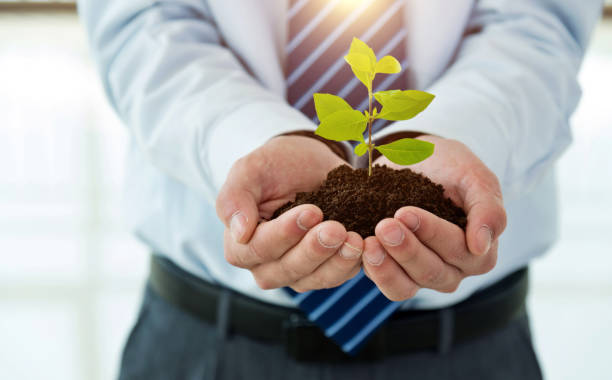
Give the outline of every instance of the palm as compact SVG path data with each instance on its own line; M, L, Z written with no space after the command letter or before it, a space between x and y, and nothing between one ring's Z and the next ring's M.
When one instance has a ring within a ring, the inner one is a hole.
M456 141L432 136L423 136L419 138L435 144L434 154L422 162L409 166L410 169L418 173L421 173L436 183L443 185L445 190L445 195L450 198L460 207L464 207L465 200L463 196L466 187L471 176L470 170L474 167L473 163L479 159L464 145ZM395 169L402 169L407 167L390 162L386 157L382 156L375 161L376 164L386 165Z

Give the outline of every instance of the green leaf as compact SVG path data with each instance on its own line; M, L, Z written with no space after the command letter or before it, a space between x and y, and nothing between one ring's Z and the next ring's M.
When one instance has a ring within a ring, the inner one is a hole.
M316 112L319 120L322 120L334 113L340 111L352 110L352 107L343 99L337 96L330 94L316 93L313 95L315 106Z
M369 94L372 90L372 86L373 78L374 76L367 73L363 71L356 71L356 70L352 68L353 74L365 85L369 92L368 92Z
M367 72L372 72L372 66L370 60L367 55L360 53L352 53L348 52L350 53L344 57L346 62L355 70Z
M365 71L369 71L373 73L377 60L375 55L373 51L366 43L362 41L357 38L353 38L349 50L349 52L345 58L349 59L353 56L364 56L368 61L362 61L363 58L358 58L359 62L364 65L358 69Z
M323 119L314 133L329 140L342 141L347 140L364 141L363 134L367 124L367 119L360 111L354 110L348 110L344 111L339 111L332 114Z
M434 144L426 141L404 138L392 142L388 144L382 145L375 147L377 150L391 161L400 165L411 165L422 161L432 155L434 151Z
M425 109L431 102L435 96L426 92L415 90L390 90L377 92L373 95L376 99L383 107L377 118L395 121L398 120L406 120L412 118Z
M399 61L392 56L388 55L382 58L376 63L375 68L375 73L379 73L390 74L399 73L401 70L401 65Z
M367 144L365 142L361 142L361 143L354 147L354 153L359 156L361 156L367 152L368 148Z
M376 57L372 49L364 42L356 38L353 38L348 54L344 58L346 62L350 65L355 76L371 91L373 81L375 74L375 67L377 62Z

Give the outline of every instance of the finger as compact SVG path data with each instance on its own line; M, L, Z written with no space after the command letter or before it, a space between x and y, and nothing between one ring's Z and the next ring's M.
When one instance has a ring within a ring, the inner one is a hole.
M347 233L347 238L337 252L328 259L309 275L299 280L291 286L295 291L302 292L315 289L331 288L339 286L359 273L361 266L361 256L363 248L363 240L358 233L351 231Z
M379 222L375 229L376 236L386 251L400 266L408 275L409 277L421 287L429 288L443 292L453 292L458 286L462 278L461 272L456 268L446 263L434 252L426 246L409 230L398 220L391 218L386 218Z
M473 255L468 249L465 238L465 233L460 227L437 216L425 210L416 207L406 206L397 210L394 217L411 230L416 237L426 246L436 253L445 262L457 268L466 275L473 275L486 273L492 269L495 263L495 258L489 258L488 255L480 256Z
M336 221L324 221L315 228L309 230L301 241L293 247L277 260L259 265L251 270L258 285L263 289L272 289L293 284L302 278L310 274L329 258L336 253L347 237L347 233L343 225Z
M243 268L251 268L256 265L277 259L300 241L309 229L320 223L323 218L323 213L317 206L310 204L303 204L295 207L285 212L275 219L259 224L250 240L245 244L236 243L233 239L229 238L225 240L225 258L232 265Z
M440 256L447 263L453 265L468 274L474 274L472 268L476 266L477 262L482 260L471 254L467 247L465 237L465 232L458 226L420 208L409 206L398 209L393 217L398 220L416 236L422 243Z
M501 234L505 229L507 220L500 188L496 178L492 173L490 173L486 180L476 177L479 176L484 177L484 174L477 174L471 179L466 179L460 189L461 194L464 200L464 208L467 214L466 240L469 251L476 255L484 255L489 251L493 243Z
M258 204L260 196L260 192L259 181L253 179L252 170L248 169L252 166L246 158L240 158L231 168L226 181L220 190L216 200L216 212L219 218L230 231L233 239L239 243L246 243L250 238L256 227L259 220Z
M376 237L372 236L366 238L364 242L363 261L364 270L368 276L377 286L382 293L389 299L393 301L402 301L414 297L419 287L391 257L387 257L385 250Z

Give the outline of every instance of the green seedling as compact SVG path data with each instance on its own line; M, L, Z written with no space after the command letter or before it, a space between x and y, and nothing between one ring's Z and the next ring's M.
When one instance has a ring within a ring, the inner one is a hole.
M340 141L354 140L360 143L354 148L354 153L360 156L368 152L369 156L368 175L372 174L372 153L375 148L391 161L401 165L409 165L417 163L433 155L434 145L425 141L406 138L397 140L387 144L376 146L371 140L373 120L380 119L395 121L411 119L425 109L433 101L434 95L426 92L414 90L389 90L372 93L372 83L376 74L392 74L399 73L402 69L398 60L390 55L385 56L378 60L372 49L361 40L354 38L352 42L348 53L344 58L351 68L354 74L367 87L369 103L368 109L363 111L355 110L343 99L335 95L318 93L314 94L315 107L320 124L314 133L329 140ZM373 97L382 107L379 112L377 107L373 107ZM368 130L368 142L366 143L363 136L366 126Z

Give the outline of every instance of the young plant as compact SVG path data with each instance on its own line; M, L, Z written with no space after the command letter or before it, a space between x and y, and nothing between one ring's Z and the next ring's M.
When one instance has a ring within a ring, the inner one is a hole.
M314 93L315 107L320 124L314 133L329 140L341 141L352 140L360 142L354 149L354 153L361 157L367 151L369 155L368 175L372 174L372 153L375 148L391 161L401 165L409 165L422 161L433 154L434 145L425 141L406 138L397 140L387 144L376 146L371 140L373 120L380 119L394 121L411 119L426 108L433 101L434 95L422 91L412 90L389 90L372 93L372 83L376 74L393 74L401 72L401 66L397 59L389 55L385 56L378 60L372 49L361 40L354 38L352 42L348 53L344 58L351 68L354 74L367 87L369 103L368 109L362 112L354 109L343 99L331 94ZM377 107L373 107L373 96L383 108L379 111ZM368 142L366 143L363 136L366 126L368 130Z

